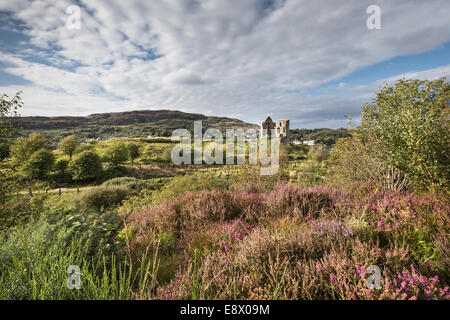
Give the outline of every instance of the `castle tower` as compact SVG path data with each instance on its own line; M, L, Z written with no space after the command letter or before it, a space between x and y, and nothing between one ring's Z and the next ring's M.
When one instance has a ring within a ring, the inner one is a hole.
M275 126L277 137L279 137L283 142L283 140L288 141L289 139L289 120L278 120L276 123L276 128Z
M274 121L272 120L270 116L267 116L265 120L261 123L261 132L260 136L263 137L263 136L267 136L267 138L271 138L271 130L275 129L276 125Z
M273 121L270 116L267 116L265 120L261 123L261 132L260 136L263 137L271 138L272 134L271 130L274 130L275 132L276 137L280 138L281 142L285 143L289 141L289 124L290 120L279 120L276 122Z

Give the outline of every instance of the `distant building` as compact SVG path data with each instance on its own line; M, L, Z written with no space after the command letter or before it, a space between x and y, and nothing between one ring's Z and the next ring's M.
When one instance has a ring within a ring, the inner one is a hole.
M298 140L294 140L293 142L292 140L292 144L298 145L303 143L302 142Z
M275 132L276 137L280 138L282 142L286 142L289 141L289 120L279 120L275 122L272 120L270 116L267 116L265 120L261 123L261 132L260 136L262 137L267 136L267 138L271 138L272 134L272 130L276 131Z
M306 140L302 142L304 143L302 144L305 144L309 146L313 146L315 145L315 141L313 140Z

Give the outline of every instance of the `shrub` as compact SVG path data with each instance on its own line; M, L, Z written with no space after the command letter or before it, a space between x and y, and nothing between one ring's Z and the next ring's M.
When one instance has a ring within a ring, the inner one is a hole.
M10 155L10 147L11 143L5 140L1 140L0 138L0 161L1 161L9 157Z
M55 165L55 169L59 172L59 174L63 175L66 171L69 166L69 161L65 159L61 159L57 161L56 161Z
M48 141L43 135L35 133L31 133L28 137L20 137L15 139L10 149L13 161L16 166L23 167L27 162L31 155L39 150L48 147Z
M411 183L417 188L429 190L438 190L448 188L450 179L449 154L450 143L449 126L449 111L448 104L450 97L450 85L444 78L435 81L419 80L399 80L393 85L386 84L382 90L377 93L372 103L366 104L363 109L360 132L367 154L377 158L383 163L399 170L407 175Z
M17 226L26 224L31 218L39 217L44 210L44 203L48 196L46 195L37 195L31 196L25 195L11 196L6 202L0 204L0 234L5 235L13 228Z
M147 181L142 180L131 177L121 177L119 178L114 178L106 181L102 183L102 186L107 187L118 186L122 186L127 188L132 192L137 192L141 190L146 188L149 185Z
M52 169L55 162L55 158L52 152L44 149L40 149L32 154L26 164L24 169L29 177L42 179L46 177L49 171Z
M129 156L129 152L127 146L123 141L118 140L114 141L113 141L107 149L105 158L107 162L110 162L113 167L117 167L127 160Z
M271 216L277 216L284 215L301 217L307 220L316 217L325 212L330 213L336 216L341 214L340 210L343 209L349 200L348 195L340 191L325 186L319 187L313 187L306 189L302 189L296 186L290 186L284 183L278 183L273 190L265 194L265 203L270 209Z
M362 218L374 229L378 231L379 237L387 241L404 242L410 247L411 255L415 262L419 264L432 263L432 266L444 272L448 267L448 259L447 265L443 264L447 250L442 251L443 243L448 244L448 238L441 236L449 231L448 223L449 219L450 205L447 192L437 194L423 195L417 195L405 192L379 192L371 195L361 203ZM437 244L439 242L441 250L438 249Z
M74 180L85 181L93 181L101 176L103 170L101 161L99 156L95 152L91 151L85 151L80 153L77 157L73 162L71 166L72 175Z
M365 142L359 131L353 131L352 136L344 139L339 139L335 145L331 155L331 164L328 177L332 184L338 187L347 189L353 185L361 185L365 183L369 183L374 185L379 188L396 191L408 189L409 181L406 175L399 169L382 161L382 157L383 153L378 149Z
M78 234L66 226L49 224L44 218L29 223L11 234L8 240L0 243L0 299L131 299L137 297L144 298L144 287L151 291L151 283L145 281L142 275L147 270L152 278L151 268L145 262L140 266L141 274L134 272L124 264L117 263L118 259L114 256L104 256L100 251L98 257L89 256L89 245L82 233ZM67 288L68 277L67 268L71 265L80 266L82 290L71 290ZM109 258L109 263L105 263L105 258ZM105 242L99 244L105 247Z
M121 203L130 193L129 187L124 186L111 186L109 187L102 186L98 187L94 187L82 192L79 197L80 205L83 210L86 211L93 209L100 211L110 208Z

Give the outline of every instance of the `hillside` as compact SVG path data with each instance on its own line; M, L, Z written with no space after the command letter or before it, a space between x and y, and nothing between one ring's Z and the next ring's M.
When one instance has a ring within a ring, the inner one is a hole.
M213 127L221 129L228 128L257 128L256 125L247 123L240 120L224 117L205 116L201 114L187 113L179 111L163 110L143 110L137 111L110 113L102 113L94 114L84 117L73 117L69 116L51 117L43 117L37 116L14 118L14 126L21 128L17 135L26 135L32 132L39 132L46 135L50 139L55 141L68 134L75 134L81 138L107 138L113 136L146 136L150 135L163 136L170 136L172 131L179 128L184 128L189 130L193 130L193 121L198 120L202 120L204 130L207 127Z

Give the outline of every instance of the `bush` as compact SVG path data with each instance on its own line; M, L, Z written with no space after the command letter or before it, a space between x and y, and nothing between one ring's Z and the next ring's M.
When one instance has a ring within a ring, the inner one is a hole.
M31 133L28 137L20 137L16 139L10 148L11 153L14 164L19 167L23 167L28 161L32 154L36 152L41 149L45 149L48 145L48 141L43 135L35 133Z
M65 159L61 159L57 161L56 160L55 167L55 171L56 169L59 173L59 174L63 175L66 171L69 166L69 161Z
M17 226L24 225L32 218L39 217L44 210L44 203L48 195L37 195L31 196L25 195L11 196L6 202L0 204L0 236L5 235L13 228Z
M117 167L127 160L129 156L129 152L126 144L122 141L113 141L106 151L106 155L105 158L107 162L110 162L113 167Z
M65 225L49 223L45 218L30 222L10 235L8 239L0 243L0 299L110 299L131 299L136 296L132 289L140 290L140 297L144 297L141 289L146 283L138 273L133 275L130 269L124 264L118 264L115 255L104 255L101 249L109 244L97 241L96 256L91 256L92 246L89 242L92 235L91 231L97 230L99 226L93 221L86 225L82 232L77 233L67 220ZM67 287L68 277L67 268L72 265L80 266L82 290L71 290ZM141 267L148 270L147 264L143 263ZM72 221L74 225L80 221Z
M146 188L148 186L148 182L144 180L133 178L135 177L122 177L118 178L115 178L108 180L103 183L102 182L102 186L107 187L118 186L122 186L127 188L131 191L136 192Z
M99 156L95 152L91 151L85 151L80 153L77 157L73 162L71 166L72 175L74 180L83 181L93 181L99 178L102 174L103 169L101 161Z
M0 138L0 161L1 161L9 157L10 155L10 145L11 145L8 141L2 140Z
M45 178L50 170L52 169L55 162L55 158L52 152L44 149L40 149L32 154L26 164L25 169L27 175L31 177L40 179Z
M398 191L407 189L409 184L407 177L403 172L398 169L383 162L380 158L379 149L371 148L364 144L362 137L358 131L352 131L352 137L341 139L337 141L331 154L331 164L328 177L329 181L337 187L342 188L349 189L349 187L370 184L382 189Z
M448 189L450 178L450 155L448 151L450 149L449 110L448 105L450 97L450 84L443 78L435 81L399 80L392 86L388 84L378 93L372 103L368 103L363 108L360 131L362 145L369 156L378 158L382 162L399 170L407 175L410 181L416 188L430 190Z
M109 187L101 186L99 187L94 187L82 192L79 198L81 208L85 211L92 209L99 211L105 210L121 203L130 193L129 187L123 186L111 186Z

